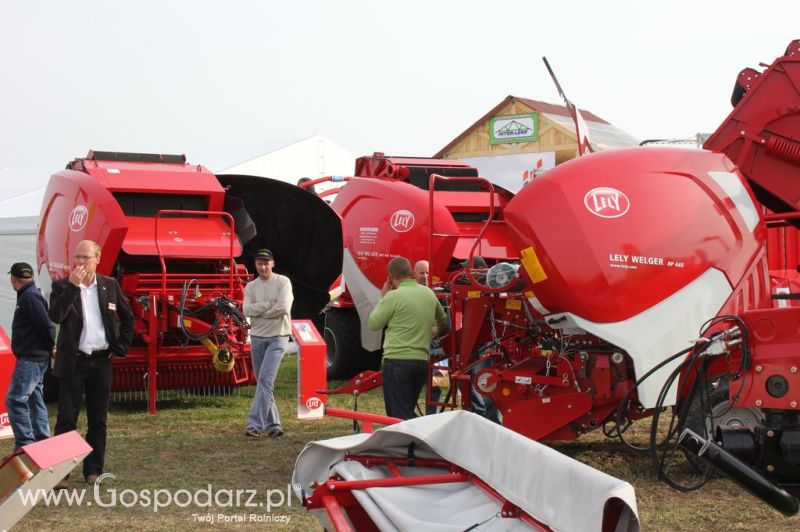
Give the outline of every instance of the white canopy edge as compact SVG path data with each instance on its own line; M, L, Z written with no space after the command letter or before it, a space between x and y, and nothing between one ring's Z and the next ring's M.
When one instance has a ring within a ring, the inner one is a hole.
M415 443L414 456L421 458L442 458L474 474L503 497L552 529L558 531L596 531L602 529L604 512L610 502L624 504L615 531L634 532L640 530L634 488L629 484L570 458L550 448L467 411L452 411L436 415L420 417L381 429L372 434L359 434L308 443L297 459L293 476L294 488L298 496L311 493L312 482L324 482L335 472L345 479L376 478L390 475L383 467L367 468L354 461L344 462L345 454L362 454L407 457L409 443ZM462 530L478 525L474 530L506 530L527 529L525 522L499 517L500 504L471 482L406 487L372 488L353 493L381 530ZM401 467L403 475L441 474L441 470ZM325 525L332 529L323 512L315 512Z

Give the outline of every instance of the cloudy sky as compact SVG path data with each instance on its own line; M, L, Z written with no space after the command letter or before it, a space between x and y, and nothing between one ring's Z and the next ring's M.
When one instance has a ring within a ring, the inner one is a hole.
M432 155L509 94L557 103L558 96L540 58L547 55L570 99L639 138L682 137L713 131L730 110L729 99L736 74L744 67L772 62L793 38L800 38L800 1L622 1L588 2L568 1L374 0L370 1L168 0L0 0L0 168L55 162L63 163L92 149L178 153L200 148L291 140L322 133L357 155L381 151L398 155Z

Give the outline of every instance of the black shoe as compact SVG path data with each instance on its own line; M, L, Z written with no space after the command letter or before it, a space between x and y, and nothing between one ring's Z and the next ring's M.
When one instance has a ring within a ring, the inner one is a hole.
M259 438L261 435L256 429L252 428L247 428L245 434L246 437L255 438Z
M280 437L284 435L284 433L281 428L274 428L269 431L268 436L268 437L273 438L275 438Z

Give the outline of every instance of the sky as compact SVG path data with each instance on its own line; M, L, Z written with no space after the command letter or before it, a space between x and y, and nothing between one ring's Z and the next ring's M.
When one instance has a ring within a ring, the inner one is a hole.
M540 57L547 56L570 100L640 139L682 137L713 131L730 112L730 97L736 75L744 67L773 62L800 33L800 1L685 0L580 2L574 1L373 0L369 1L171 0L0 0L0 168L56 163L62 164L93 149L103 150L178 153L204 148L300 139L321 133L357 155L381 151L392 155L431 156L509 95L561 103Z

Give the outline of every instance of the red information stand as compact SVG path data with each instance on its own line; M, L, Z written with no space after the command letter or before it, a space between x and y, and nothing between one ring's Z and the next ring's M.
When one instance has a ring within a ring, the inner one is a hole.
M300 349L298 356L298 419L321 419L324 414L324 405L327 399L325 395L318 393L318 390L323 390L327 387L326 344L311 320L292 320L293 335Z
M4 330L0 327L0 439L12 438L13 436L6 408L5 399L10 383L15 364L15 358L12 352L9 339Z

